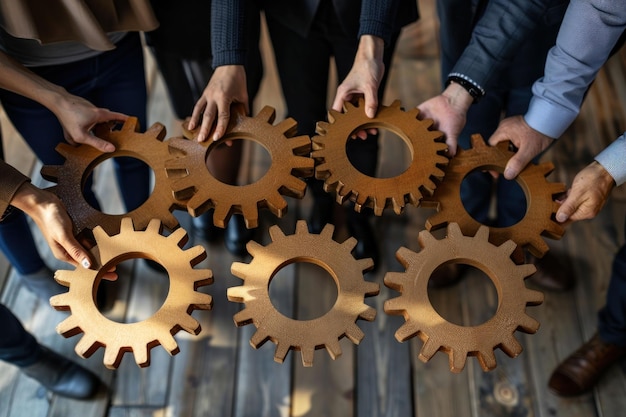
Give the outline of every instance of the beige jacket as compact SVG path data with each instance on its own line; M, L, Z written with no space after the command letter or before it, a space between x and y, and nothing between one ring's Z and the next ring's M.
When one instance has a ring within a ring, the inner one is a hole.
M44 0L0 0L0 25L11 35L18 38L35 39L44 44L66 41L78 41L95 50L109 50L115 48L106 35L110 32L141 31L149 31L158 27L158 22L154 15L149 0Z
M7 163L0 159L0 216L3 214L10 204L10 202L17 191L22 184L31 180L28 177L24 175Z

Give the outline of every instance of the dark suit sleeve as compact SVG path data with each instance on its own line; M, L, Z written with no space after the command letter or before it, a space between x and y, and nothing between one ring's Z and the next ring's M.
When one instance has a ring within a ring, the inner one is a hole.
M246 50L245 27L245 0L212 0L211 11L211 46L213 53L213 68L225 65L241 65L245 64Z
M383 39L386 45L390 42L394 28L394 24L398 8L399 0L363 0L361 7L360 24L358 36L367 35L371 35L379 37Z
M483 88L488 88L491 81L511 62L522 43L548 14L549 9L560 9L564 12L568 1L542 0L490 0L483 15L475 26L470 42L453 68L452 73L461 73Z

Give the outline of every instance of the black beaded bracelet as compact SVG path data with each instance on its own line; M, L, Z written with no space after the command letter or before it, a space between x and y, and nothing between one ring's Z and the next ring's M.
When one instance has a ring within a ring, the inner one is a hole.
M446 87L452 82L457 83L467 91L473 99L473 102L476 103L484 96L485 92L481 87L475 84L467 78L457 75L452 75L452 74L448 76L446 83Z

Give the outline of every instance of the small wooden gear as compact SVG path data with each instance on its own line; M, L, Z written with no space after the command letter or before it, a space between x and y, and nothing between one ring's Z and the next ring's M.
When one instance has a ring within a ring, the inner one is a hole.
M58 184L50 188L63 202L73 222L77 235L84 230L90 230L99 225L107 232L112 235L119 232L121 218L132 217L135 226L139 229L145 228L151 219L156 218L160 219L165 227L172 230L178 227L178 222L171 212L177 208L177 203L173 196L167 179L164 165L165 161L172 158L167 143L163 142L166 132L163 124L155 123L144 133L139 132L140 127L137 118L129 117L120 130L113 130L114 124L110 123L97 125L94 130L95 135L112 143L116 148L114 152L106 153L87 145L71 146L64 143L57 145L56 150L66 159L63 165L57 166L49 165L42 167L41 173L44 178ZM95 167L106 159L123 156L136 158L146 163L155 174L155 184L151 195L140 207L125 214L115 215L102 213L91 206L85 199L83 193L83 185Z
M372 207L375 214L381 216L385 208L392 208L396 214L401 214L407 202L417 206L424 195L431 195L436 186L432 179L440 179L445 175L441 168L449 162L443 154L447 147L443 140L443 133L432 129L433 120L417 120L419 110L415 108L406 112L401 109L399 100L387 107L381 105L374 119L365 115L364 102L361 98L357 107L347 101L344 105L344 114L330 109L328 116L329 122L318 122L317 127L318 136L313 137L313 151L311 155L317 162L315 177L325 181L324 188L326 192L336 192L337 202L341 204L348 198L355 203L355 211L361 211L362 207ZM410 150L412 160L408 168L398 176L387 178L376 178L363 174L350 163L346 150L346 143L356 131L372 128L385 128L395 133L403 139Z
M302 199L307 185L300 177L310 177L313 173L314 162L309 156L311 145L309 136L290 137L296 133L297 123L292 119L287 119L276 125L271 124L275 117L275 110L267 105L254 117L247 117L242 106L234 106L226 133L219 141L208 140L202 143L182 138L169 139L170 145L178 149L185 156L168 161L167 168L175 198L187 207L188 212L195 217L214 207L213 221L215 225L224 228L233 213L242 213L248 228L258 227L258 209L267 207L276 217L282 217L287 211L287 202L280 194ZM254 183L240 186L227 184L220 181L211 174L206 165L206 159L211 150L222 143L233 139L245 139L255 141L264 147L270 154L272 163L265 175ZM194 132L187 131L186 135L193 139Z
M227 294L230 301L245 303L246 307L233 317L238 326L254 323L258 329L249 342L256 349L269 340L276 344L274 360L282 363L290 349L301 351L303 366L313 366L314 350L325 346L333 360L341 354L339 339L346 335L356 345L365 336L355 322L360 318L373 321L377 311L364 303L364 297L378 295L380 285L363 280L363 272L373 268L372 258L356 260L351 253L357 242L353 237L340 244L332 239L334 227L328 223L319 234L309 234L305 221L299 220L294 235L285 236L278 226L272 226L269 230L272 242L264 247L251 240L247 245L248 252L254 257L249 264L237 262L232 264L231 273L245 281L242 286L229 288ZM335 280L338 290L337 298L333 307L322 316L311 320L295 320L281 314L272 304L269 294L269 282L281 268L293 262L309 262L324 268Z
M433 195L422 200L422 207L434 207L439 211L426 220L426 229L435 230L453 222L458 223L463 233L473 236L482 224L477 221L465 210L461 197L461 184L466 176L477 170L491 170L503 172L508 161L515 154L509 149L509 142L502 142L495 146L488 146L479 134L471 136L472 148L468 150L459 149L446 168L444 180L437 187ZM552 172L555 167L550 163L530 164L520 173L516 179L526 196L527 207L525 215L519 222L512 226L499 228L490 227L490 241L497 245L511 239L521 247L526 248L536 257L541 257L550 249L541 236L558 239L564 234L564 228L554 219L558 204L553 200L554 196L565 191L565 185L561 183L549 183L545 177Z
M57 310L70 311L71 315L57 326L57 331L65 337L70 337L83 332L83 336L77 344L75 350L82 357L89 357L101 347L105 347L104 366L115 370L120 364L125 352L133 352L138 366L147 367L150 363L150 350L159 344L171 355L177 354L179 349L173 335L182 330L195 335L199 334L202 326L190 315L194 309L210 309L212 305L212 296L195 291L200 287L212 284L212 271L192 268L207 257L203 246L196 246L186 250L181 249L187 241L187 234L181 227L167 236L161 234L161 223L158 219L151 220L145 231L135 230L131 218L123 218L119 234L110 236L100 227L96 227L93 231L97 246L92 249L93 259L99 260L96 269L86 269L80 266L73 270L60 270L54 275L57 282L69 288L68 292L51 297L50 303ZM123 261L140 257L153 260L164 266L169 276L169 292L165 301L158 311L148 319L134 323L119 323L108 319L97 308L95 298L99 282L106 271Z
M421 360L427 363L439 350L449 354L451 372L461 372L465 365L467 356L476 356L484 372L496 368L494 349L500 347L509 357L516 357L523 349L512 334L518 329L526 333L535 333L540 324L525 313L526 305L537 305L543 303L543 293L526 288L524 280L535 272L535 267L529 264L516 265L510 257L517 245L510 240L497 247L489 242L489 229L485 226L480 227L475 236L464 236L457 223L449 223L446 238L438 240L426 230L419 233L419 243L422 248L419 254L403 247L397 251L396 257L405 268L405 272L388 272L384 279L385 285L401 293L399 297L385 301L384 310L387 314L404 316L406 322L396 331L395 338L402 342L417 335L424 343L419 354ZM462 326L448 322L434 309L428 297L428 282L432 274L438 267L448 263L464 263L480 269L492 280L498 295L498 307L494 316L484 323L476 326Z

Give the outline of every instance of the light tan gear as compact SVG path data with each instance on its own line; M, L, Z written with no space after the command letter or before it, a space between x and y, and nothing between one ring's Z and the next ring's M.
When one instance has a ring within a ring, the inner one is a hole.
M267 105L254 117L248 117L243 110L234 107L225 135L218 141L208 140L200 143L193 139L173 138L169 140L170 144L181 151L186 156L168 161L167 166L175 196L179 201L185 201L188 212L195 217L214 207L213 221L216 226L224 228L233 213L242 213L248 228L258 227L258 209L267 207L276 217L281 217L287 212L287 202L280 194L302 199L307 185L300 177L310 177L313 173L314 162L309 156L311 144L308 136L291 137L296 132L297 124L293 119L287 119L276 125L271 125L275 117L275 110ZM206 160L210 151L227 140L244 139L257 142L267 150L271 157L271 165L263 177L251 184L239 186L224 183L215 178L209 171L206 165ZM186 131L187 136L193 138L198 129L192 132Z
M164 166L165 161L172 158L167 144L162 141L167 131L161 123L155 123L144 133L139 132L140 127L137 118L129 117L120 130L114 130L112 123L97 125L93 131L96 136L112 143L116 149L110 153L105 153L87 145L71 146L64 143L57 145L56 150L66 159L63 165L55 166L49 165L42 167L41 173L44 178L58 184L48 189L61 199L74 223L75 230L78 235L84 230L90 230L100 225L110 235L118 234L121 218L130 217L138 229L144 229L152 218L159 218L165 227L172 230L178 227L178 222L171 212L177 208L177 203L172 194ZM106 214L95 209L85 200L82 190L85 181L98 164L112 157L133 157L146 163L154 172L155 182L153 192L142 205L129 213L116 215Z
M537 305L543 303L543 293L526 288L524 280L535 272L535 267L529 264L517 265L509 258L517 245L512 241L508 241L499 246L489 243L489 229L485 226L480 227L475 236L464 236L457 223L449 223L447 230L447 238L436 240L431 233L425 230L419 233L419 242L422 249L418 254L402 246L396 253L396 257L405 268L406 272L388 272L384 279L385 285L401 293L399 297L385 301L384 310L387 314L404 316L405 322L395 333L396 340L402 342L417 335L424 343L419 354L421 360L427 363L439 350L449 354L449 364L452 372L462 372L468 356L476 356L484 372L496 368L494 349L500 347L509 357L516 357L523 350L513 334L516 330L535 334L540 324L525 313L526 305ZM490 278L496 289L498 297L498 307L494 316L484 323L476 326L462 326L448 322L436 312L428 297L428 282L433 272L440 266L449 263L462 263L478 268Z
M183 228L179 228L167 236L162 235L161 221L153 219L145 231L134 230L131 218L123 218L119 234L110 237L101 227L96 227L93 231L97 246L92 251L92 258L98 261L94 269L86 269L80 266L73 270L60 270L54 275L57 282L69 288L68 292L50 298L51 305L58 310L70 311L71 315L57 326L57 332L66 337L84 333L74 350L83 358L89 357L101 347L105 348L103 364L108 368L116 369L120 364L125 352L133 352L137 366L146 367L150 365L150 349L161 344L170 355L178 354L179 349L173 335L182 330L195 335L199 334L201 327L198 321L190 315L194 309L211 309L213 297L195 290L212 283L212 272L208 269L193 269L197 264L207 257L203 246L196 246L186 250L181 249L189 238ZM169 276L169 292L162 306L148 319L133 323L119 323L108 319L98 309L95 299L98 286L104 273L114 266L124 261L137 258L151 259L164 266Z
M479 134L471 136L472 148L468 150L459 149L446 168L444 180L437 187L433 195L422 200L422 206L435 208L439 211L426 220L426 229L435 230L453 222L458 223L465 235L473 235L482 224L477 221L465 210L461 197L461 185L465 177L474 171L483 170L493 170L501 173L514 153L509 150L509 142L502 142L495 146L488 146ZM522 248L526 248L535 256L540 258L550 249L541 236L560 240L565 230L554 218L559 205L553 200L554 196L565 191L566 187L561 183L549 183L546 178L554 169L553 163L542 163L537 165L529 164L516 178L526 197L527 209L524 217L517 224L507 227L490 227L490 241L497 245L511 239Z
M272 226L269 230L272 242L264 247L251 240L247 245L248 252L254 257L249 264L234 262L230 270L234 275L244 280L243 286L229 288L227 294L230 301L245 303L246 307L233 317L238 326L254 323L258 329L249 342L256 349L269 340L276 344L274 360L282 364L289 350L300 350L304 366L313 366L314 350L324 346L333 360L341 354L339 339L346 336L357 345L365 335L356 324L358 318L373 321L377 311L364 303L364 297L378 295L380 285L363 280L363 272L373 268L372 258L356 260L351 253L357 242L352 236L341 244L332 239L334 226L327 224L320 234L309 234L305 221L299 220L294 235L285 236L278 226ZM338 291L334 307L322 316L311 320L295 320L280 313L272 304L269 294L269 282L282 267L295 262L310 262L323 268L334 278Z
M431 195L436 186L432 179L441 179L444 174L441 168L448 163L448 158L442 155L447 148L443 140L443 133L430 128L434 122L430 119L418 120L419 110L415 108L406 112L401 109L399 100L394 102L388 107L380 106L375 118L369 118L365 113L364 101L360 99L357 107L347 101L344 105L344 114L330 109L328 116L329 122L318 122L317 127L318 136L313 137L313 151L311 155L317 162L315 178L325 180L324 190L330 193L335 192L337 201L340 205L347 199L353 200L355 210L360 212L363 206L373 208L375 215L381 216L385 208L392 208L397 215L402 213L407 202L418 207L423 195ZM392 178L375 178L362 173L350 163L346 150L346 143L355 132L372 128L382 128L390 130L403 139L409 149L412 159L410 166L402 173Z

